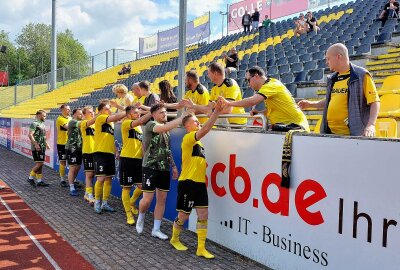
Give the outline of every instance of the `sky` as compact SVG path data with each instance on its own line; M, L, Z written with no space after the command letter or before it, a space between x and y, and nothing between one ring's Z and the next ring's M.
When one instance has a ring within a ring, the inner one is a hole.
M71 29L75 36L84 46L91 56L113 48L138 50L138 38L177 26L179 19L179 0L57 0L57 30L62 31L66 29ZM40 23L51 24L51 0L14 0L10 1L0 0L0 7L1 14L0 23L0 29L8 33L13 42L25 25L29 23ZM188 0L188 20L191 20L211 10L211 39L221 37L221 31L222 17L218 11L226 11L227 3L232 3L238 1L220 0Z

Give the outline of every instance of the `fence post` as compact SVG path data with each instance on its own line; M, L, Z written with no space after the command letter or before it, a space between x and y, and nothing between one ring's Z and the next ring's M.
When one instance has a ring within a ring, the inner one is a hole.
M17 84L15 84L14 91L14 105L18 104L17 103Z
M106 51L106 68L105 69L109 68L108 67L108 52L110 51Z
M65 84L65 67L63 67L62 70L62 75L63 87Z
M50 86L49 73L46 74L47 78L47 92L51 91L50 90Z
M115 49L113 49L113 68L116 64L115 63Z
M34 94L34 79L31 79L31 98L33 98Z
M92 56L92 64L91 62L92 66L92 72L91 72L93 75L94 71L94 56Z

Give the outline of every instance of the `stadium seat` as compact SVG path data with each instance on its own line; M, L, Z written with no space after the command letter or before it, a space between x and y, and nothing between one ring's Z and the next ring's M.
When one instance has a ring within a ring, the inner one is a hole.
M391 118L378 118L376 121L375 127L376 131L376 137L381 138L397 138L397 123L395 119Z
M380 97L380 116L381 114L386 115L392 115L399 111L400 109L400 94L386 94Z
M310 71L309 73L309 77L308 81L319 81L323 79L324 75L324 70L322 69L317 69L313 71Z
M317 134L320 134L320 130L322 122L322 118L320 118L317 122L314 128L314 131L313 132Z
M383 44L385 42L390 41L392 37L392 33L390 32L384 32L379 35L375 44Z
M297 95L297 84L295 83L288 83L290 84L286 84L286 86L289 91L292 95L292 96L296 97Z
M400 75L393 75L385 78L385 79L383 82L382 86L379 90L379 94L381 95L386 94L399 94L400 92Z
M307 75L306 71L301 71L295 74L294 82L297 83L306 81Z

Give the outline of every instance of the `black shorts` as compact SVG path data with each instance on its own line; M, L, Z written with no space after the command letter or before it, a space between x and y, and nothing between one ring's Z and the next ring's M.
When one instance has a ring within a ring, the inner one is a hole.
M66 151L67 157L67 161L69 166L80 166L82 163L82 152L78 150L79 151L72 151L68 149Z
M98 176L104 176L111 177L115 175L115 158L114 154L109 153L97 152L98 153L94 153L94 163L95 175Z
M193 208L208 208L208 197L207 188L205 183L201 183L190 180L178 181L178 186L177 205L176 210L180 212L184 212L185 213L190 214Z
M131 187L135 184L141 184L142 182L142 159L133 158L121 157L120 158L120 163L119 175L120 185L123 186Z
M45 151L41 150L40 151L34 150L32 150L32 155L34 162L41 163L43 163L45 160Z
M162 191L169 191L170 187L170 172L168 171L161 171L150 169L152 168L143 167L142 170L142 188L143 192L154 192L156 188Z
M90 154L83 154L82 156L84 168L84 171L94 171L94 154L92 153Z
M58 157L59 161L66 161L67 157L66 154L65 145L63 145L57 144L57 149Z

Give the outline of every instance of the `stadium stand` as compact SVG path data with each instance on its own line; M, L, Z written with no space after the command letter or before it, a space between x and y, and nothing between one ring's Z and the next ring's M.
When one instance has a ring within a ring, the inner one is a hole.
M292 18L274 23L267 28L251 31L250 34L237 33L226 36L221 39L188 50L186 70L195 69L199 74L201 83L210 89L213 85L207 75L207 65L213 61L223 62L222 54L235 45L240 60L238 72L231 73L230 77L236 79L243 92L244 97L252 95L254 90L248 88L245 82L245 70L251 66L258 65L264 68L270 76L282 80L295 98L303 86L315 84L321 88L313 94L315 99L324 98L325 92L321 84L328 72L324 57L328 47L335 42L343 42L348 48L351 57L362 57L371 56L373 46L379 46L392 40L393 35L399 34L400 28L397 19L390 19L383 28L377 18L386 1L382 0L363 0L340 5L314 12L321 29L318 33L313 32L296 37L293 32L294 23ZM3 116L16 117L27 117L31 115L39 108L44 108L49 111L48 118L55 118L59 113L58 105L67 101L72 108L98 104L98 99L115 97L111 90L112 84L116 82L125 84L129 89L133 83L144 80L149 80L153 91L158 92L158 82L169 79L176 93L178 83L177 78L178 50L167 53L140 59L130 63L132 67L132 73L124 76L115 75L121 66L115 67L38 97L2 111ZM394 48L368 61L367 67L373 75L378 88L386 80L379 92L381 94L398 94L398 88L400 76L400 48ZM306 112L312 131L318 123L322 113L315 110L307 110ZM392 115L382 111L380 116Z

